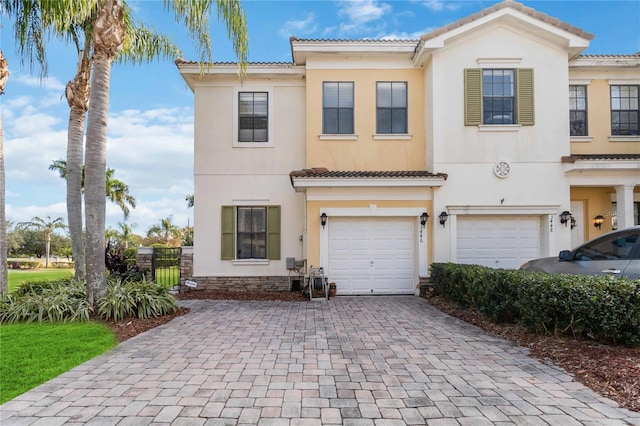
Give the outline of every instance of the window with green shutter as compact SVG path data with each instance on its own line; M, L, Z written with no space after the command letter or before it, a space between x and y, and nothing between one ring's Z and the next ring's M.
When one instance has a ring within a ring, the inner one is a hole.
M221 260L247 259L265 259L280 260L280 206L223 206L221 220Z
M464 113L466 126L518 124L525 126L535 125L534 114L534 86L533 69L464 69Z

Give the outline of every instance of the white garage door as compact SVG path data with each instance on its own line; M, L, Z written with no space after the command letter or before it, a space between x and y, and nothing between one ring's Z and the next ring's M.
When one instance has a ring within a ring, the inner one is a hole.
M484 216L467 216L459 215L457 221L457 263L476 264L500 268L515 269L528 260L541 257L541 244L540 217L532 216L505 216L500 218Z
M363 295L380 294L415 294L415 254L416 246L414 237L416 224L414 218L331 218L328 225L329 236L328 240L329 278L331 282L336 282L339 294Z

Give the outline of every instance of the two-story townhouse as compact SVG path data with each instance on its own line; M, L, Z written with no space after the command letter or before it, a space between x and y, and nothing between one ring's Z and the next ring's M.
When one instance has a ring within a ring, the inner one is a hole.
M545 256L611 228L590 226L592 217L617 214L618 226L630 226L640 183L640 166L637 134L638 56L623 57L605 63L581 55L592 35L516 2L506 1L425 35L419 40L291 40L292 64L249 64L247 81L241 87L232 64L218 64L202 75L196 63L177 64L196 96L195 136L196 180L194 279L214 288L287 288L286 258L306 259L308 266L323 267L330 280L337 283L339 294L414 294L431 261L449 261L515 268L530 258ZM238 135L261 126L268 128L267 141L243 141ZM267 93L268 108L255 105L259 93ZM576 135L581 121L589 133ZM276 229L271 211L281 216ZM273 256L277 240L278 257Z

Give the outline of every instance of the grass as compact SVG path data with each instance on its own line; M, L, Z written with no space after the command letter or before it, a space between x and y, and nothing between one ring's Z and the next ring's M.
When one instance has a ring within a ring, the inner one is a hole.
M155 282L160 285L171 286L177 286L180 282L180 272L179 267L175 266L163 268L157 268L155 271Z
M116 346L116 338L107 325L96 323L72 323L62 324L19 323L0 325L0 350L2 354L0 358L0 405L33 388Z
M32 280L56 280L56 279L73 275L73 270L65 269L41 269L37 270L8 270L8 284L9 292L12 292L19 283Z

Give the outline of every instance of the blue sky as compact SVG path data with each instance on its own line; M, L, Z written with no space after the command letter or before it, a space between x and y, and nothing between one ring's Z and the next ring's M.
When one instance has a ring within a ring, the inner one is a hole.
M157 61L141 66L115 64L112 68L107 164L116 170L115 177L126 182L139 203L128 219L137 233L144 234L149 227L170 215L179 227L193 222L193 212L185 206L184 196L193 193L193 96L171 61ZM6 216L14 222L29 220L34 216L66 217L64 182L47 167L53 160L65 158L68 111L63 86L75 75L76 57L73 47L51 40L48 51L49 69L48 78L42 81L16 58L14 41L11 35L13 23L2 16L0 42L10 66L11 74L1 101L6 175ZM423 34L492 5L495 1L394 0L320 1L254 1L243 1L248 23L250 61L291 62L289 37L330 39L389 38L416 39ZM590 47L583 53L596 54L630 54L640 51L640 0L626 1L523 1L525 5L569 23L595 35ZM186 33L164 9L162 0L128 1L139 19L155 27L157 31L171 35L175 43L183 50L185 59L196 60L193 45ZM224 27L213 15L211 22L215 61L235 61ZM123 217L115 206L107 204L107 226L115 226Z

